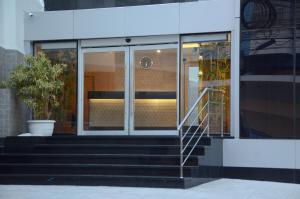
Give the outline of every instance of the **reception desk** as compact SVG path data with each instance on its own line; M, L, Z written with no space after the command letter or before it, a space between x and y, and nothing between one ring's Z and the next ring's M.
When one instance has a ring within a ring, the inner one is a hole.
M156 130L160 129L164 130L169 129L176 129L176 115L177 110L176 101L176 92L136 92L134 102L134 126L136 130ZM88 93L89 101L89 125L90 129L110 129L108 128L117 129L120 127L124 126L124 92L110 92L92 91Z

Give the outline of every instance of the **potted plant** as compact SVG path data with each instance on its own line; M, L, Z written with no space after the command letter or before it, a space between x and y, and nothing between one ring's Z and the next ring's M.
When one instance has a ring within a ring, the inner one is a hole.
M24 102L32 111L32 116L33 120L28 120L29 133L35 136L51 136L53 132L55 120L52 120L52 113L55 108L59 107L60 103L60 96L62 93L64 82L62 81L62 77L66 64L54 64L52 65L50 60L46 57L44 53L38 53L37 56L26 56L24 64L18 65L12 72L8 81L2 83L2 87L15 89L16 95L21 98Z

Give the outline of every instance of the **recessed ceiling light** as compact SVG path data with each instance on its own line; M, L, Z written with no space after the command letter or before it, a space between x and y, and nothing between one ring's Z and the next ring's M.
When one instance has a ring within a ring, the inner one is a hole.
M156 52L159 53L161 53L161 50L158 49Z
M200 44L198 43L184 43L183 46L183 48L199 48L200 46Z

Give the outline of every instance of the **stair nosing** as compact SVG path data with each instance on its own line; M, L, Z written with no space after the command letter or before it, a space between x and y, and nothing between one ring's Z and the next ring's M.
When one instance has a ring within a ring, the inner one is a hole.
M56 164L58 163L53 164L49 164L31 163L0 163L0 167L3 166L21 166L44 167L51 166L51 167L55 166L62 167L108 167L106 166L115 167L129 167L136 168L141 167L148 168L146 167L161 168L178 168L181 166L179 165L153 165L141 164L137 165L135 164L130 165L128 164ZM184 166L184 168L197 168L200 166L190 166L186 165L188 166Z
M21 176L26 177L102 177L121 178L145 178L150 179L148 178L157 179L183 179L178 176L156 176L138 175L112 175L94 174L46 174L48 173L42 174L1 174L0 172L0 176L7 177L15 176L17 177ZM190 177L183 177L186 179L192 178Z
M2 153L4 154L0 154L0 157L5 156L7 157L12 156L28 156L28 157L32 156L37 157L42 156L46 156L51 157L49 156L55 157L59 156L63 157L67 156L74 157L89 156L98 157L96 156L108 157L112 156L117 157L121 157L119 156L126 157L141 157L160 158L158 157L167 158L178 158L180 157L179 153L178 155L168 154L129 154L83 154L85 153L81 154L78 153L74 154L70 153L66 154L58 154L52 153L54 154L40 153ZM195 158L196 158L202 155L190 155L190 157ZM186 157L186 155L183 156Z

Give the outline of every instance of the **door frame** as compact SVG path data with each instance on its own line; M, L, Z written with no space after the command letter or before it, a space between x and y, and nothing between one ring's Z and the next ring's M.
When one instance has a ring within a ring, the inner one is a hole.
M77 135L81 136L90 135L103 136L107 135L126 136L133 136L144 135L155 136L159 135L163 136L172 135L178 135L178 130L133 130L133 120L129 117L133 117L133 113L132 102L134 94L134 89L130 86L134 84L132 71L134 63L132 62L134 55L134 49L138 50L155 49L158 47L161 49L173 48L177 49L176 88L177 88L176 95L176 109L177 107L176 116L176 127L178 126L180 117L180 93L179 95L180 89L180 39L179 35L173 35L169 36L158 36L141 38L143 37L132 37L133 43L125 45L122 43L118 45L116 44L121 40L125 40L125 38L105 39L82 40L78 42L78 102ZM84 57L84 53L89 52L106 52L108 51L125 51L125 69L124 96L125 103L124 130L117 131L93 130L84 130L84 111ZM157 43L150 43L155 42Z

